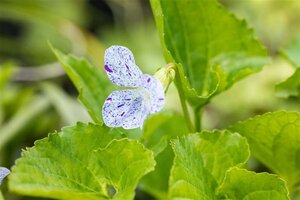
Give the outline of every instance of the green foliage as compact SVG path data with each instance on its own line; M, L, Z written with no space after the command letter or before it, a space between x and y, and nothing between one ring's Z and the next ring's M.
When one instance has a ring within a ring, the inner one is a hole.
M172 199L201 199L205 200L222 199L230 197L232 199L243 199L240 194L248 194L259 193L265 190L276 190L279 196L273 199L287 199L287 191L283 181L272 175L266 174L258 174L237 168L231 168L241 166L248 160L250 152L246 139L238 134L227 131L204 131L197 134L192 134L172 141L172 145L175 155L174 164L171 173L170 180L169 197ZM244 173L244 178L239 176ZM257 198L252 198L248 197L248 199L259 199ZM238 176L240 179L234 181ZM266 187L270 184L274 186ZM252 188L247 187L252 184ZM232 195L236 193L240 195Z
M286 80L276 85L276 91L278 96L286 98L291 97L299 97L300 95L300 39L293 41L282 53L284 56L296 69L293 75L291 76Z
M282 51L283 56L293 65L296 67L300 67L300 59L299 55L300 49L300 38L298 38L293 41L292 41L288 47Z
M216 0L185 1L157 0L152 0L151 3L163 46L167 62L174 62L178 64L178 75L183 86L184 94L193 106L200 106L206 103L214 95L232 86L235 82L248 75L260 70L263 65L267 62L266 55L266 51L253 36L253 31L249 30L244 22L238 20L221 6Z
M103 102L116 86L111 83L102 69L84 58L78 58L72 55L67 55L52 47L54 53L79 93L79 100L86 109L94 123L86 124L81 121L91 120L83 114L74 100L53 84L45 83L37 85L39 95L33 95L27 99L24 109L15 109L17 115L13 115L9 120L1 116L2 110L7 108L0 97L0 129L0 149L10 150L8 143L15 137L19 129L44 112L51 111L63 119L62 124L77 124L64 128L59 132L50 133L46 138L36 141L33 147L27 148L16 162L8 179L9 191L23 195L59 199L113 199L118 200L143 199L143 193L149 194L156 199L222 200L289 200L289 191L292 198L297 198L297 192L300 182L300 113L281 111L270 113L237 123L226 130L215 130L207 131L201 130L202 107L209 102L212 97L226 90L241 79L260 70L268 61L267 52L255 38L252 30L248 28L245 22L238 19L228 11L216 0L150 0L161 41L166 61L174 63L176 73L175 80L184 116L167 110L150 116L141 129L127 130L120 128L110 128L103 125L101 113ZM299 96L300 72L298 67L295 74L285 82L277 86L284 96ZM277 175L266 173L258 173L244 169L251 154ZM14 67L0 68L0 92L7 91L6 85L14 72ZM295 66L299 67L298 61L299 43L295 43L283 53ZM30 19L39 21L38 15L47 18L55 28L60 24L55 21L56 16L34 12ZM72 18L74 12L66 13L60 8L59 13L66 18ZM149 71L154 64L140 56ZM37 11L35 4L33 0L27 9ZM66 29L81 33L72 25ZM94 57L103 56L102 47L99 55L94 50ZM94 41L92 36L86 46L93 45ZM20 11L22 16L27 12L25 8ZM167 96L167 102L174 101ZM133 33L132 40L138 39ZM12 1L11 5L17 5L16 1ZM135 51L143 51L136 46ZM190 108L185 102L190 102ZM195 119L194 125L190 119ZM189 115L193 111L194 116Z
M168 180L170 175L170 171L173 163L174 154L171 147L169 143L170 139L173 139L179 136L187 135L188 131L185 123L183 117L173 113L166 114L162 113L155 115L151 116L146 122L141 140L145 145L148 148L153 151L156 156L155 158L156 162L156 167L154 171L148 174L142 178L141 183L142 188L154 196L160 199L167 199L168 185Z
M276 85L275 90L276 88L276 94L280 97L288 98L291 97L299 97L300 95L300 68L297 68L293 75L291 76L286 80Z
M53 105L61 117L65 125L76 124L77 121L81 121L84 122L90 120L90 119L87 112L82 108L76 99L73 98L66 94L62 89L57 86L53 84L47 83L45 83L40 86L42 90L49 99L49 100Z
M288 192L286 188L285 183L275 175L271 175L267 173L256 173L248 171L244 169L232 168L226 174L224 182L219 190L220 194L223 194L226 198L234 200L241 200L239 199L248 200L288 200Z
M102 106L104 101L112 90L111 89L112 83L109 82L107 76L100 69L100 68L93 65L83 58L77 58L71 55L66 55L60 52L59 50L52 48L53 51L64 68L66 72L71 79L73 83L76 87L79 93L79 99L81 103L85 106L91 117L95 122L100 123L102 122L101 112Z
M26 106L21 109L19 109L15 115L9 121L4 124L1 128L0 137L1 135L0 145L0 149L1 149L12 139L16 136L20 129L28 124L32 119L37 117L38 116L43 112L48 109L50 105L49 100L43 97L39 96L32 99L32 102L29 102Z
M235 131L246 137L249 143L252 155L274 172L278 174L286 180L291 192L296 189L300 179L300 158L299 154L300 150L300 116L298 112L277 111L254 117L245 121L237 123L230 127L230 130Z
M221 132L222 131L206 132L207 131L201 133L189 135L172 141L172 146L175 154L174 165L173 165L170 178L169 195L171 199L205 199L210 200L217 199L215 193L219 183L223 180L226 170L233 166L240 165L246 162L249 156L249 152L246 139L237 134L231 134L227 131Z
M177 114L173 113L161 113L151 116L147 119L143 130L143 134L141 140L145 145L148 148L153 151L155 155L157 155L163 151L166 147L168 143L169 140L175 138L175 137L184 135L188 133L188 130L184 121L183 117Z
M134 190L140 178L147 173L154 169L155 162L152 153L146 149L139 142L127 139L122 139L120 133L104 126L78 123L76 126L64 128L61 132L50 134L47 138L37 141L34 147L28 149L22 153L22 157L18 160L9 177L9 186L12 191L27 195L63 199L132 199L134 195Z
M0 66L0 91L2 91L5 87L7 84L9 80L16 70L11 64L6 64L2 66Z

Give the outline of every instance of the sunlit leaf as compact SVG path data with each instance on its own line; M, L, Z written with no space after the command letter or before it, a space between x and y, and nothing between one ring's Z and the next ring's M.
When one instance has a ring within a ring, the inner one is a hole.
M146 149L142 144L135 140L130 140L122 137L119 133L104 126L78 123L76 126L64 128L58 133L52 133L47 138L37 141L34 147L28 149L22 153L22 157L16 161L16 165L12 168L12 173L9 177L9 187L11 191L25 195L63 199L116 199L121 200L134 198L134 191L140 178L154 169L155 163L152 152Z
M173 113L158 113L160 114L153 115L149 117L146 121L143 131L143 134L141 140L145 145L148 148L153 151L155 155L159 154L166 147L169 140L173 138L187 134L188 132L183 116Z
M257 173L248 171L244 169L232 168L227 173L225 177L224 183L220 186L219 192L228 198L234 200L242 200L240 199L247 200L289 200L288 192L286 187L284 181L277 176L266 173Z
M287 60L291 62L293 66L298 67L300 67L300 37L292 41L290 45L282 51L282 53Z
M235 124L228 129L235 131L246 137L249 143L252 155L264 164L274 172L278 174L286 180L291 192L295 189L300 182L300 135L300 116L298 112L277 111L258 116Z
M156 156L155 158L156 162L156 166L154 171L149 173L141 179L141 188L156 197L160 199L166 199L168 190L168 180L170 175L170 171L173 163L174 154L170 145L169 144L170 139L187 134L188 132L186 125L182 116L175 114L167 113L169 114L162 113L155 115L148 118L145 124L143 136L141 140L145 145L147 147L153 151Z
M53 48L53 51L64 68L66 72L76 87L79 93L79 99L84 106L85 106L91 117L95 122L102 122L101 111L104 101L110 93L112 84L108 79L105 73L102 73L100 68L93 65L83 58L77 58L71 55L66 55L62 53L58 50Z
M299 97L300 95L300 68L297 68L293 75L291 76L286 80L276 85L275 90L276 88L276 94L280 97L286 98L293 97ZM299 55L300 57L300 54Z
M223 180L226 172L230 167L243 165L247 160L249 156L249 148L246 139L235 133L231 133L228 131L215 131L211 132L205 131L200 133L189 135L172 141L172 145L175 155L174 164L171 172L169 193L170 199L204 199L210 200L217 199L215 192L218 186Z
M215 0L200 0L196 1L192 0L151 0L152 8L160 36L165 55L166 61L178 63L178 75L182 83L177 84L183 84L184 93L192 105L197 106L205 104L214 95L230 87L237 81L248 75L260 70L267 61L267 52L253 36L253 31L247 28L246 23L237 19L224 8Z
M300 95L300 37L299 39L292 42L286 49L282 51L282 53L286 59L286 60L290 61L290 62L296 69L293 75L291 76L286 80L276 85L276 92L279 97L285 97L283 98L294 97L299 97Z

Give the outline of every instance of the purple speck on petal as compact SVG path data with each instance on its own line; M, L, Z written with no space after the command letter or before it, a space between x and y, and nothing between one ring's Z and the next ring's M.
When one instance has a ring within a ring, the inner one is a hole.
M117 106L119 108L125 105L125 103L123 103Z
M149 83L151 79L149 77L147 80L148 84Z
M122 112L121 115L122 116L126 113L124 112Z
M128 98L124 100L129 101L132 99Z
M161 101L165 99L163 98L159 98L160 99L157 99Z
M107 66L109 65L105 65L104 67L107 72L112 73L113 71Z
M128 71L129 69L129 68L127 64L125 64L125 65L127 69Z
M109 103L110 102L112 101L112 98L110 97L106 99Z

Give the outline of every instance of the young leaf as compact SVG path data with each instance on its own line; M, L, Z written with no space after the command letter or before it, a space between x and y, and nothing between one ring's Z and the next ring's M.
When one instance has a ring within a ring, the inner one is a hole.
M203 132L186 136L172 141L172 145L175 155L174 163L171 172L169 194L171 199L203 199L211 200L216 199L215 191L224 178L226 172L230 167L242 165L246 162L249 156L249 148L246 139L235 133L231 133L228 131L212 131L214 132L203 131Z
M174 154L170 145L169 144L169 140L188 133L188 131L185 123L183 117L176 114L167 113L159 113L148 118L145 124L144 129L143 136L141 141L150 149L154 152L156 163L156 167L154 171L149 173L141 179L141 185L142 189L159 199L167 199L168 185L168 180L170 175L170 171L173 163Z
M286 49L282 52L282 53L287 60L296 68L296 70L292 76L291 76L286 80L276 85L275 90L276 88L276 94L280 97L288 98L289 97L299 97L300 95L300 45L300 38L297 40L293 41L293 43Z
M154 155L158 155L160 153L165 149L167 145L169 140L186 134L188 133L188 130L185 123L184 122L183 116L173 113L160 113L151 116L147 119L143 130L143 134L141 140L141 141L146 147L154 152Z
M250 146L251 152L255 157L274 172L282 176L287 181L290 191L293 191L300 182L300 143L300 116L298 112L277 111L258 116L235 124L228 129L239 133L247 138Z
M78 123L76 126L63 128L61 132L50 134L47 138L37 141L34 147L28 149L22 153L22 157L18 159L9 178L9 187L11 191L25 195L64 199L114 199L118 200L127 199L133 199L134 195L134 191L140 178L147 173L154 169L155 162L152 153L137 141L126 139L120 139L121 135L115 131L104 126Z
M244 169L241 169L234 167L227 172L223 183L220 187L219 192L221 195L233 200L241 200L239 199L248 200L289 200L288 192L286 187L284 181L277 176L266 173L257 173L248 171Z
M283 56L289 61L291 62L293 66L298 67L300 67L300 56L299 58L300 52L300 37L292 41L292 42L287 48L282 51Z
M297 68L293 75L291 76L286 80L276 85L275 90L276 88L276 94L280 97L286 98L293 97L299 97L300 95L300 68Z
M165 149L155 157L156 165L155 170L151 172L142 178L140 184L142 189L153 196L157 199L161 199L162 200L167 199L168 193L168 181L170 176L170 172L172 167L174 156L174 154L170 145L167 145Z
M164 50L167 62L174 62L178 64L178 74L186 96L192 105L199 106L207 103L210 97L232 86L235 82L248 75L258 71L267 61L266 57L267 55L266 51L257 40L253 38L253 31L248 29L245 22L238 20L226 10L215 0L178 0L174 1L170 0L151 0L151 4Z
M106 75L102 73L100 68L93 65L83 58L77 58L71 55L66 55L54 48L52 49L59 61L60 61L66 72L79 92L79 98L80 102L84 105L93 120L98 123L102 123L101 111L104 101L109 94L110 94L112 85L109 81Z

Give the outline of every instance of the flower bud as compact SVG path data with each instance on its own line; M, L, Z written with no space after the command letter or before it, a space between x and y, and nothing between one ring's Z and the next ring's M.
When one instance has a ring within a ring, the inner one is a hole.
M169 87L169 86L174 79L175 77L175 65L176 64L170 63L164 67L159 68L155 74L154 73L154 77L158 79L161 83L166 93Z

